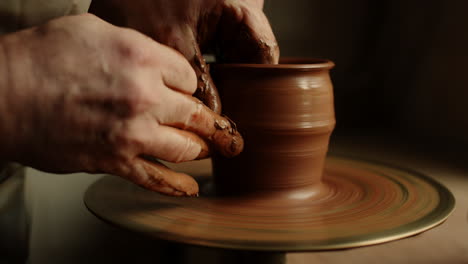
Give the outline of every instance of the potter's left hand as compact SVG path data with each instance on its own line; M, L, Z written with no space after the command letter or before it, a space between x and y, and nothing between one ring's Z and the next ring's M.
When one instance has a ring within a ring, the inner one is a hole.
M209 74L208 68L202 56L203 52L216 50L219 61L230 63L277 63L279 56L279 48L267 19L262 10L263 6L263 0L129 0L97 0L92 3L91 11L114 24L137 29L161 43L173 47L184 55L194 68L198 78L198 87L196 96L218 114L221 110L217 92Z

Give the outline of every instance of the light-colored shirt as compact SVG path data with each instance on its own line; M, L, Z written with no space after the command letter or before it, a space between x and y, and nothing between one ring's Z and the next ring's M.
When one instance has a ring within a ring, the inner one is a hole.
M49 20L62 16L84 13L88 10L91 0L0 0L0 34L4 34L44 23Z

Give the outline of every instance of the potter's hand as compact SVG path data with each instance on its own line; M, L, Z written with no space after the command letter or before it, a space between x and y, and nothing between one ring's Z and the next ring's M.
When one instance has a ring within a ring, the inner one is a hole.
M210 110L191 95L196 89L196 75L185 58L177 52L150 39L137 31L115 27L90 14L54 20L44 25L0 38L0 79L0 159L13 160L50 172L106 172L121 176L147 188L172 195L194 195L199 191L195 181L187 175L171 171L153 158L174 162L188 161L206 156L208 152L206 141L228 156L238 154L243 143L235 144L241 137L231 129L228 121ZM217 130L216 126L226 126L224 130Z
M208 50L216 50L219 54L218 61L230 63L277 63L279 55L278 46L267 19L262 10L264 0L121 0L97 0L92 2L92 12L115 24L136 29L164 44L168 45L179 51L189 60L197 75L198 81L198 89L195 95L216 112L220 113L220 105L217 92L210 77L208 67L200 54Z

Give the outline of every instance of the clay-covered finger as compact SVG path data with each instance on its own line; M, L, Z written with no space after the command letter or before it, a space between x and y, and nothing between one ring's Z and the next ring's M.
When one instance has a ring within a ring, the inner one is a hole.
M243 1L236 2L226 1L224 7L217 36L217 40L218 52L217 56L220 62L227 63L250 63L273 64L277 64L279 59L279 48L277 42L267 18L261 9L261 2Z
M193 178L186 174L175 172L164 165L155 160L150 160L143 157L135 157L132 170L124 177L147 189L168 195L175 196L194 196L198 195L199 190L197 182Z
M165 111L160 120L158 120L160 124L177 128L195 133L210 143L216 151L227 157L232 157L238 155L243 149L244 142L234 123L227 118L219 115L207 107L197 99L183 94L168 90L167 94L165 95L167 99L174 103L167 108L159 110L155 108L155 111Z
M197 89L194 96L200 100L209 108L216 113L221 114L221 104L218 92L210 74L209 66L206 62L202 55L200 50L198 44L194 43L194 48L196 51L195 55L190 59L190 63L194 69L197 76Z

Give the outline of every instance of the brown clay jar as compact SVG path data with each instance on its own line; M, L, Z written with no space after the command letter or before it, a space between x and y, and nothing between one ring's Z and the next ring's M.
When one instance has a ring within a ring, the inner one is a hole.
M225 64L212 66L212 74L220 94L224 114L231 118L244 138L245 142L244 150L238 157L226 158L217 155L213 157L213 172L216 195L277 194L308 198L313 193L320 189L323 170L330 136L335 124L332 83L328 72L334 65L332 61L315 59L302 60L298 59L290 59L281 61L279 65L249 64Z

